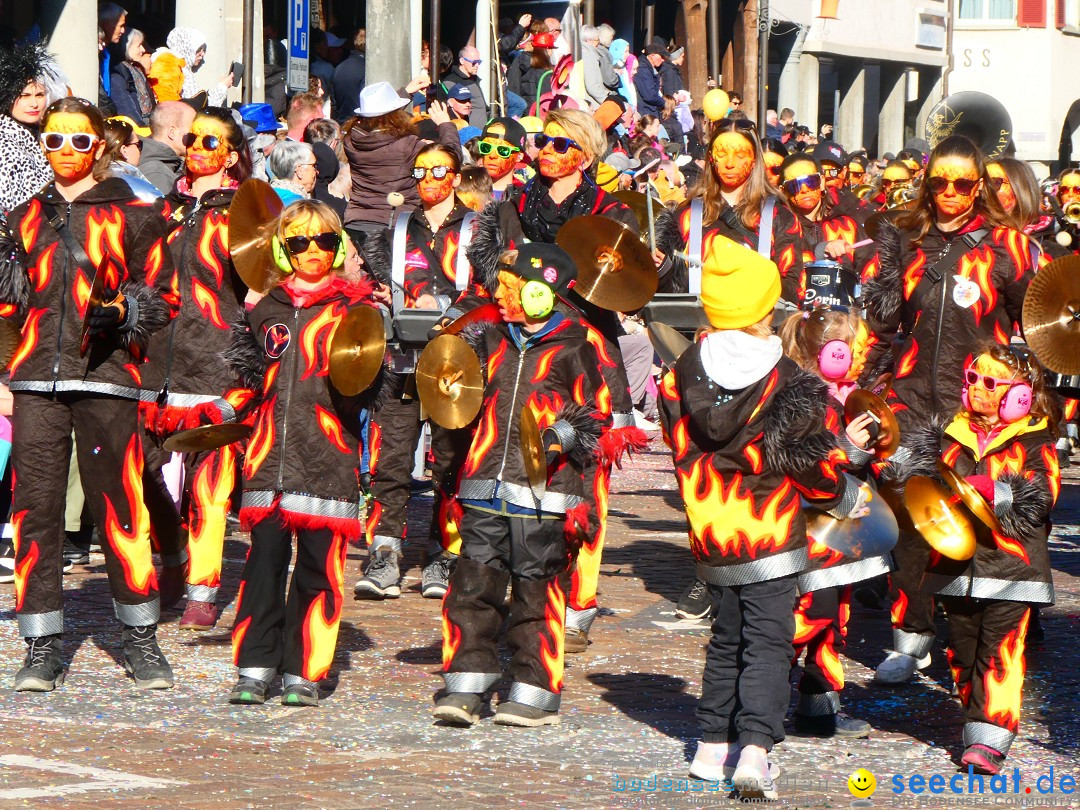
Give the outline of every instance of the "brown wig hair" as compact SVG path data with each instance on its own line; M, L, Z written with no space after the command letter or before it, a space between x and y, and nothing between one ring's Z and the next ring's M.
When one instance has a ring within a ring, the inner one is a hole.
M1025 347L1014 347L994 342L987 345L977 353L973 354L973 364L980 355L987 354L1012 370L1017 381L1025 382L1032 388L1032 402L1029 418L1039 419L1045 417L1048 422L1048 429L1052 436L1057 436L1060 412L1056 401L1050 392L1045 380L1045 371L1031 351ZM986 431L990 427L981 416L969 413L970 422Z
M851 346L857 337L861 319L855 312L823 306L810 311L794 313L785 320L779 331L784 353L802 368L815 374L819 374L818 357L825 344L833 340L841 340Z
M970 139L962 135L953 135L942 140L932 151L925 172L926 180L920 185L918 195L912 208L899 216L896 223L899 229L910 231L912 244L920 244L936 220L935 205L928 180L936 162L945 158L956 158L970 160L983 184L974 201L973 215L982 215L989 227L1011 227L1010 220L989 184L982 153Z
M735 204L734 209L745 227L752 230L759 226L761 206L773 192L765 172L761 147L753 123L744 119L729 119L721 119L713 125L706 147L706 162L709 167L696 190L702 194L704 202L704 223L714 222L720 215L723 205L721 185L711 168L712 160L711 152L712 146L718 136L726 132L735 132L743 137L753 150L754 158L751 173L744 186L740 200Z
M99 109L87 100L78 97L70 96L58 100L48 106L42 116L40 128L41 132L47 131L49 121L53 114L62 113L81 114L89 121L91 132L107 145L105 120ZM94 163L92 173L95 180L100 182L112 176L110 169L111 160L107 148Z
M1021 231L1039 218L1042 198L1042 191L1034 172L1026 162L1010 157L1004 157L990 162L1000 165L1005 173L1016 199L1016 206L1007 215L1012 221L1011 227Z
M241 128L237 123L230 110L219 107L206 107L195 118L211 119L220 124L225 132L225 145L230 152L236 153L237 161L230 167L226 169L226 175L239 184L250 178L253 168L251 156Z
M404 110L395 110L383 115L371 117L363 117L357 116L348 120L342 128L343 136L349 135L354 129L361 134L366 134L378 131L385 133L396 139L408 135L417 135L416 125L413 123L411 115Z

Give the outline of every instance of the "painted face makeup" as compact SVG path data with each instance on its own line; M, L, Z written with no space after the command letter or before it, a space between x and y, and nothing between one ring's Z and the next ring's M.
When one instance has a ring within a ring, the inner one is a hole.
M521 304L521 291L525 281L520 277L506 270L502 270L498 274L499 283L494 295L495 301L498 303L503 320L507 323L525 323L526 319Z
M86 134L95 141L88 151L84 152L76 150L70 137L64 140L61 148L55 151L47 151L47 158L55 174L65 180L74 181L84 179L92 172L101 141L95 133L87 116L80 113L57 112L50 116L43 130L43 137L49 133L60 133L66 135Z
M823 163L822 170L822 174L826 188L841 189L845 183L845 179L842 168L828 163Z
M501 180L512 172L519 154L515 147L501 139L487 136L480 144L481 158L481 164L493 181Z
M821 181L821 176L813 163L807 162L795 162L786 168L782 179L784 191L792 205L802 214L807 215L812 213L820 206L823 194L823 185ZM793 192L791 187L798 183L798 189Z
M1068 174L1060 180L1058 196L1061 203L1080 201L1080 175L1076 174Z
M550 179L558 179L569 176L584 169L585 161L585 154L575 146L569 147L566 152L561 154L555 149L554 144L549 142L541 150L539 154L540 174ZM549 123L544 126L544 134L551 138L566 138L570 136L559 124Z
M450 159L438 152L429 152L419 156L414 165L414 171L424 169L424 177L417 180L418 193L422 203L428 206L432 206L442 202L452 195L456 186L460 181L460 177L453 171ZM444 175L436 178L436 173Z
M970 411L981 416L993 417L998 415L1000 405L1011 385L996 383L993 390L988 389L983 377L988 377L998 380L1013 380L1016 376L1014 370L987 354L981 354L972 366L979 376L974 384L969 384L965 381Z
M186 172L193 177L202 177L215 174L226 166L229 155L225 128L220 122L210 118L200 116L195 119L191 127L190 134L195 136L194 142L186 148ZM208 148L216 141L215 148Z
M290 249L290 257L295 273L298 277L307 281L317 281L328 276L333 268L333 263L336 253L337 243L330 249L322 248L315 239L311 239L303 251L295 253ZM318 237L332 230L318 218L310 217L306 219L301 218L289 224L285 230L285 240L287 247L291 238L299 236Z
M955 157L945 157L937 160L930 169L927 181L930 185L934 203L939 213L951 219L962 215L973 208L979 189L979 176L976 166L970 159ZM935 187L944 184L941 190L936 192ZM961 188L957 188L958 180Z
M742 134L735 132L722 132L714 141L710 150L712 169L724 190L733 190L742 186L748 179L752 171L754 160L754 149Z
M987 165L987 173L990 179L990 183L996 194L999 201L1008 213L1014 209L1017 202L1015 194L1003 167L997 163L991 163Z
M784 158L782 156L772 152L765 152L763 155L763 161L765 170L770 182L774 185L779 185L779 167Z

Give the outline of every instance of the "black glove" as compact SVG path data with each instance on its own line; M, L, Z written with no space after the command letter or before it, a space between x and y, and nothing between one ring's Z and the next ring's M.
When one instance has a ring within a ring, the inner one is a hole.
M545 450L547 467L550 468L555 464L562 452L562 448L560 439L557 433L551 429L547 429L542 432L542 439Z
M89 325L89 332L100 335L117 330L124 322L126 315L126 309L123 296L115 292L106 292L104 299L110 303L95 306L90 310Z

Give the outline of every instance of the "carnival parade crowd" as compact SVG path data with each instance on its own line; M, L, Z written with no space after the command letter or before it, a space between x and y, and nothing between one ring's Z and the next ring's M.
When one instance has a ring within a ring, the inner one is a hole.
M791 109L749 121L736 91L714 90L695 104L678 74L682 52L658 41L636 50L607 26L582 26L576 63L559 19L507 21L498 44L505 84L495 104L480 89L476 48L425 53L417 77L403 88L364 82L364 32L315 32L310 90L285 98L276 41L268 37L268 102L224 107L232 73L201 93L195 78L207 49L198 30L178 29L153 53L116 3L100 4L101 92L95 103L73 96L46 42L16 42L0 52L0 344L8 345L0 443L14 481L0 581L11 582L26 659L13 669L15 690L49 692L65 682L63 572L86 561L91 523L104 557L128 673L140 689L170 689L175 676L156 639L161 610L185 602L178 632L207 632L218 622L223 545L234 514L250 537L232 630L233 704L261 704L280 681L285 705L316 706L335 655L349 543L368 548L355 598L399 599L407 504L430 454L433 510L420 593L441 601L443 688L434 698L435 722L470 727L505 673L511 680L493 722L526 728L558 723L565 655L586 652L594 628L612 468L662 435L686 510L694 582L676 606L681 617L712 622L697 713L702 734L689 774L726 783L742 798L777 798L769 752L783 738L792 663L803 657L794 727L816 736L868 736L869 724L842 711L843 653L851 600L890 605L894 639L874 678L903 684L930 661L936 604L949 618L948 660L963 721L962 769L1000 771L1021 723L1025 643L1054 594L1047 544L1049 520L1074 443L1077 403L1056 390L1042 360L1022 342L1027 287L1053 261L1073 254L1080 232L1080 169L1040 182L1029 165L955 133L878 158L796 123ZM971 523L966 553L904 508L918 488L954 481L990 514ZM675 343L656 338L664 303L689 303L698 321L672 323ZM842 549L823 536L826 525L866 532L867 550ZM883 510L893 517L892 538L875 537ZM496 651L501 634L512 654L506 674ZM579 243L617 234L588 256ZM424 356L444 363L431 385Z

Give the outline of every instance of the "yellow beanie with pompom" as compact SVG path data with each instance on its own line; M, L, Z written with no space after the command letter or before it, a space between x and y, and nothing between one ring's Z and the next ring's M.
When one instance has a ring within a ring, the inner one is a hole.
M710 324L715 328L730 330L741 329L759 322L772 312L781 295L781 278L777 265L754 250L716 233L709 235L704 249L700 298Z

